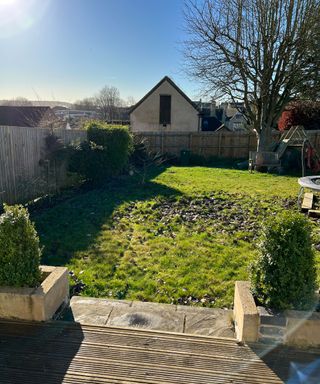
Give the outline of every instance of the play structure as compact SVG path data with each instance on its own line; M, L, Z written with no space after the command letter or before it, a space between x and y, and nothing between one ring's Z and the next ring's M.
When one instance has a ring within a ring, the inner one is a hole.
M282 133L278 143L274 144L270 151L260 152L250 152L249 157L249 170L252 171L256 165L257 166L272 168L281 168L281 163L288 148L296 148L300 149L302 170L302 176L304 176L306 168L310 169L312 173L316 173L320 171L320 157L310 140L303 126L295 126Z

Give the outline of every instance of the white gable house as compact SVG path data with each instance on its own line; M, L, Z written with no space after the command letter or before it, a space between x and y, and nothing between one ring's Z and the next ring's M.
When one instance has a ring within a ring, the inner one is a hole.
M166 76L131 109L130 116L130 124L132 132L197 132L199 129L199 119L197 106L192 102L170 78Z

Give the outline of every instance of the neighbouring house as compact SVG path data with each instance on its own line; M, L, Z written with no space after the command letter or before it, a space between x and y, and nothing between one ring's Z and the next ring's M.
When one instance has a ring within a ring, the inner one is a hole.
M200 111L201 121L201 131L209 131L216 132L219 128L223 127L222 131L233 132L248 132L247 122L243 112L244 108L243 103L234 103L224 102L219 105L213 100L210 102L202 102L201 100L194 102L198 107Z
M50 107L30 106L0 106L0 126L9 126L32 127L47 127L51 125L57 121L57 118L54 113Z
M237 111L234 115L228 118L227 116L224 123L227 126L230 131L235 132L246 132L248 131L246 118L242 112Z
M98 118L98 114L96 111L86 110L82 110L63 108L59 108L54 111L55 115L64 120L66 120L74 118L82 118L93 119Z
M200 128L200 119L198 107L189 98L168 76L166 76L157 84L136 104L132 108L130 112L130 124L132 132L198 132Z
M227 129L231 132L248 132L248 126L247 121L244 114L244 102L224 102L220 104L220 111L222 111L221 120Z
M221 120L220 120L215 116L209 116L203 115L201 119L202 124L201 125L201 130L204 131L216 131L222 124Z

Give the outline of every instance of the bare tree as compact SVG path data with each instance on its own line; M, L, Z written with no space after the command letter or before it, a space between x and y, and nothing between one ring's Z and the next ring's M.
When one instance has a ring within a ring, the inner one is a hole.
M81 100L77 100L74 104L74 108L78 110L84 110L91 111L95 111L97 108L94 97L88 97Z
M95 99L95 103L100 114L103 120L114 120L116 116L118 108L122 103L120 98L120 94L119 90L115 87L111 86L104 86L96 96Z
M136 103L136 101L134 97L132 96L128 96L125 102L125 104L127 107L131 107L135 105Z
M248 122L256 133L258 140L258 151L268 150L272 141L272 129L288 102L302 95L304 90L311 86L319 89L320 79L317 75L320 64L320 51L319 47L320 35L319 21L320 13L320 0L186 0L185 9L185 17L189 38L185 45L185 52L188 64L187 71L190 75L202 81L208 92L216 91L216 97L227 97L235 101L244 100L245 111Z

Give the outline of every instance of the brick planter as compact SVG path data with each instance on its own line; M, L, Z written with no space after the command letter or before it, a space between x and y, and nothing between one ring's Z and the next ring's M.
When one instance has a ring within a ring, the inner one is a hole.
M62 267L56 267L40 266L41 271L45 277L41 284L38 288L26 288L0 287L0 318L11 319L16 319L36 321L46 321L52 318L55 313L62 305L66 305L69 301L69 286L67 269Z
M262 307L256 306L250 290L250 283L247 281L237 281L235 284L234 309L234 316L236 336L240 341L247 342L254 342L258 341L265 342L299 346L304 347L320 347L320 313L316 312L298 311L289 310L291 311L276 312L268 311Z

